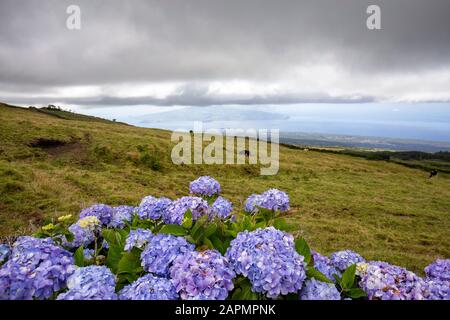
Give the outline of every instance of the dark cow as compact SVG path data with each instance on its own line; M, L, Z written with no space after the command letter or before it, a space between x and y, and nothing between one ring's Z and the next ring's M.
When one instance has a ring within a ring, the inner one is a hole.
M430 173L430 174L429 178L433 178L432 177L437 175L438 173L438 171L436 170L432 170Z
M250 151L248 150L244 150L240 152L241 155L245 155L247 157L251 156L250 155Z

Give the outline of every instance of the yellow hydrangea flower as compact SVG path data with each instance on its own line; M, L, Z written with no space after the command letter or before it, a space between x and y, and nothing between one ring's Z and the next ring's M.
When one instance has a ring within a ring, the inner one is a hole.
M78 221L79 226L83 228L90 228L100 225L100 221L97 217L93 216L86 216Z
M49 231L55 229L55 225L53 223L49 223L51 224L48 224L42 227L42 230L47 231Z
M63 222L68 220L73 216L70 214L66 215L65 215L58 217L58 221Z

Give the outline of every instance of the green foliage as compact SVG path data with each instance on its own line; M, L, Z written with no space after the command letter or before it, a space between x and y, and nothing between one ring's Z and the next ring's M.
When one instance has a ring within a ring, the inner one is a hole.
M322 273L313 267L309 266L308 268L307 266L307 270L306 274L308 278L315 278L316 280L332 284L333 282L329 279Z
M295 247L297 252L304 257L304 260L307 265L310 265L311 263L311 259L312 257L310 248L307 243L305 239L302 237L295 240Z
M168 224L161 227L160 232L161 233L171 234L177 236L182 236L186 235L186 230L181 226L173 224Z
M333 276L335 279L337 284L340 289L342 294L347 297L354 299L362 298L367 296L365 292L357 286L356 269L356 264L353 264L346 269L343 273L341 278L335 274Z
M249 280L248 279L241 276L242 277L237 277L234 282L235 288L235 289L231 297L231 300L258 300L260 297L260 295L252 291L252 286Z
M84 267L85 265L84 251L84 247L82 246L80 246L75 252L73 256L74 258L75 265L79 267Z
M162 166L158 157L150 153L146 152L140 156L140 164L147 168L148 168L154 171L158 171L162 170Z

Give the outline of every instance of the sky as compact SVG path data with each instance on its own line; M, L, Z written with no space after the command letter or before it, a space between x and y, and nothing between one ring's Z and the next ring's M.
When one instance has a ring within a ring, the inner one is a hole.
M0 0L0 101L22 105L58 104L79 112L123 119L139 114L167 113L188 110L207 119L229 113L230 121L288 120L312 112L319 119L327 119L338 110L339 114L330 118L350 118L355 112L368 115L360 120L371 121L371 109L379 105L384 119L389 120L391 110L400 109L406 118L410 118L407 107L411 106L417 122L433 113L434 119L445 113L437 122L450 124L447 111L450 107L450 0L358 0L326 1L276 0L172 0L168 1L64 0ZM381 30L369 30L366 26L368 4L380 5L381 11ZM77 4L81 10L81 30L69 30L66 26L67 6ZM345 133L345 124L336 131Z

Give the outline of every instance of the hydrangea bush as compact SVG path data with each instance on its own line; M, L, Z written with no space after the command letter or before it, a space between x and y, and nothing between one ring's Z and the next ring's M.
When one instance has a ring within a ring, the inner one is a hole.
M346 249L325 256L311 249L303 237L294 238L290 232L294 230L284 218L290 207L290 197L282 190L270 189L260 194L250 194L241 211L220 194L221 186L215 179L205 176L192 181L188 188L191 195L172 200L164 197L147 196L136 206L111 207L104 204L97 204L82 210L76 220L69 214L50 221L32 236L18 237L14 243L0 243L0 300L47 299L70 300L178 300L269 299L331 300L365 299L382 300L450 300L450 259L439 259L425 268L423 278L403 268L381 261L367 261L356 252Z

